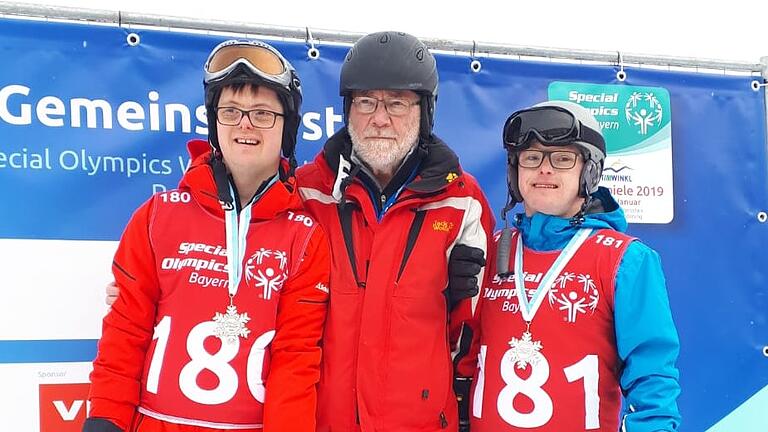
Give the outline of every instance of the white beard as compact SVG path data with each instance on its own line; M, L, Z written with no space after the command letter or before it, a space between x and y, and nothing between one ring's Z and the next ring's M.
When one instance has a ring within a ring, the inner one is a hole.
M416 116L416 122L406 125L405 134L398 140L392 128L378 129L369 126L361 133L355 130L351 123L347 126L352 143L354 153L361 160L366 163L375 174L383 173L391 176L399 167L405 158L418 141L419 129L419 120ZM375 138L378 137L391 137L396 139L386 138Z

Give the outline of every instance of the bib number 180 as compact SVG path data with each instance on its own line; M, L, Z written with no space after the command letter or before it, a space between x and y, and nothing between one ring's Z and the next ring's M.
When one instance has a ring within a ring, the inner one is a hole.
M189 333L186 343L187 352L191 359L182 369L179 375L179 388L186 397L195 402L207 405L217 405L227 402L235 396L238 386L238 374L230 364L239 351L240 339L235 339L233 343L222 343L218 351L212 354L208 353L204 347L205 338L213 336L216 324L212 321L206 321L195 326ZM247 362L246 371L248 388L255 399L263 404L265 397L265 389L262 374L266 349L274 337L276 331L270 330L256 338L251 348ZM151 393L157 394L163 362L171 327L171 316L164 316L156 327L153 337L157 342L148 371L146 390ZM204 370L209 370L218 378L218 385L211 389L202 389L197 382L198 375Z

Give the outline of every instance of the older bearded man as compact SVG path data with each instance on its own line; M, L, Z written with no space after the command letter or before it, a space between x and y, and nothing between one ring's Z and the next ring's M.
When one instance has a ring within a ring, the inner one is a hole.
M455 153L432 132L438 78L435 61L423 42L405 33L383 32L365 35L349 51L341 71L340 92L344 99L346 127L330 138L314 162L297 170L298 183L307 208L325 229L332 244L331 301L324 336L324 357L318 396L318 431L428 431L458 430L457 403L452 387L452 349L460 333L462 321L471 315L477 287L493 219L486 200L474 178L462 171Z

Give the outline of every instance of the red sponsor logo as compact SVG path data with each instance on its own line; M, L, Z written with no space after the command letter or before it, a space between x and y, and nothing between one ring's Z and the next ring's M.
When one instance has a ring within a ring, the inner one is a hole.
M80 432L89 410L88 394L90 384L84 383L82 384L40 384L39 389L40 417L40 432Z

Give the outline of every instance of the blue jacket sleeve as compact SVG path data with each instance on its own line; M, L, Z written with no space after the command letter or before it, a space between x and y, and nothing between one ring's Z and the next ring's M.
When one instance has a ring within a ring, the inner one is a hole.
M681 422L676 400L680 392L679 373L675 365L679 352L679 340L670 309L664 276L659 255L652 249L638 241L633 241L627 249L617 272L615 290L615 326L618 353L624 364L620 382L629 410L623 420L625 432L677 431Z

